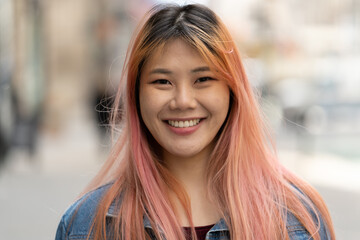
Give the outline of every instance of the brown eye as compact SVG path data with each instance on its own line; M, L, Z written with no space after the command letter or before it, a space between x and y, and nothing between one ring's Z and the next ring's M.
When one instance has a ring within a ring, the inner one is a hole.
M210 77L200 77L202 78L198 78L195 82L196 83L200 83L212 80L216 80L214 78Z
M164 85L171 84L171 82L165 79L159 79L157 80L156 80L151 83L156 84Z

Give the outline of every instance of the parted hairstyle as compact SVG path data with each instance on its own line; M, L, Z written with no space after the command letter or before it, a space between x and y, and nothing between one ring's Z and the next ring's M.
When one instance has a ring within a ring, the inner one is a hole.
M100 171L90 184L87 190L94 189L107 182L112 182L111 186L104 195L95 215L91 230L93 239L106 239L107 229L106 214L111 204L116 202L118 208L116 220L109 226L114 239L137 240L149 239L149 235L144 229L142 216L147 215L158 239L186 239L173 204L170 199L169 192L175 192L183 207L193 228L189 199L181 184L175 179L162 162L157 151L157 144L143 123L139 108L139 82L143 65L155 49L163 48L170 40L181 39L198 51L218 79L224 80L230 89L230 103L228 115L216 138L216 144L208 161L207 168L207 193L229 227L231 239L261 240L289 239L286 227L287 213L292 213L303 225L313 238L319 240L320 215L334 240L335 236L329 213L320 195L309 185L284 168L278 161L271 139L258 106L256 96L248 80L238 51L235 43L225 26L213 11L202 5L192 4L183 6L173 5L158 5L150 11L138 29L129 47L123 70L123 76L115 100L112 121L120 132L109 157ZM197 238L192 228L193 239Z

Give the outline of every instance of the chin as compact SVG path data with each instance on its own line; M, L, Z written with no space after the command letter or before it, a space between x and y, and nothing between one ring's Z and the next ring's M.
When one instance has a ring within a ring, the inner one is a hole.
M168 151L170 154L177 158L191 158L195 157L201 153L201 150L197 150L191 149L193 150L185 149L175 149L177 150Z

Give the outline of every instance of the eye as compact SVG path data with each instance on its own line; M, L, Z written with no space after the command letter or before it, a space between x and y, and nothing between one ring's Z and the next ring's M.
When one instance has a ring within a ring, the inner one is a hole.
M171 82L165 79L159 79L152 82L152 84L166 85L170 85L171 83Z
M194 82L196 83L200 83L209 81L214 80L216 80L214 78L207 76L208 77L203 77L199 78Z

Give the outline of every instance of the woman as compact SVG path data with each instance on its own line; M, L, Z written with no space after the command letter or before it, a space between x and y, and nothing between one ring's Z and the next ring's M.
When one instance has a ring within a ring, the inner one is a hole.
M200 5L188 5L182 6L164 5L153 8L149 17L137 34L129 51L127 62L125 66L126 80L120 88L115 101L115 109L112 120L121 124L120 135L108 160L90 185L89 192L68 209L58 226L57 239L199 239L298 239L336 239L329 214L323 200L313 188L287 170L278 162L261 118L258 105L246 76L237 48L226 28L217 16L209 9Z

